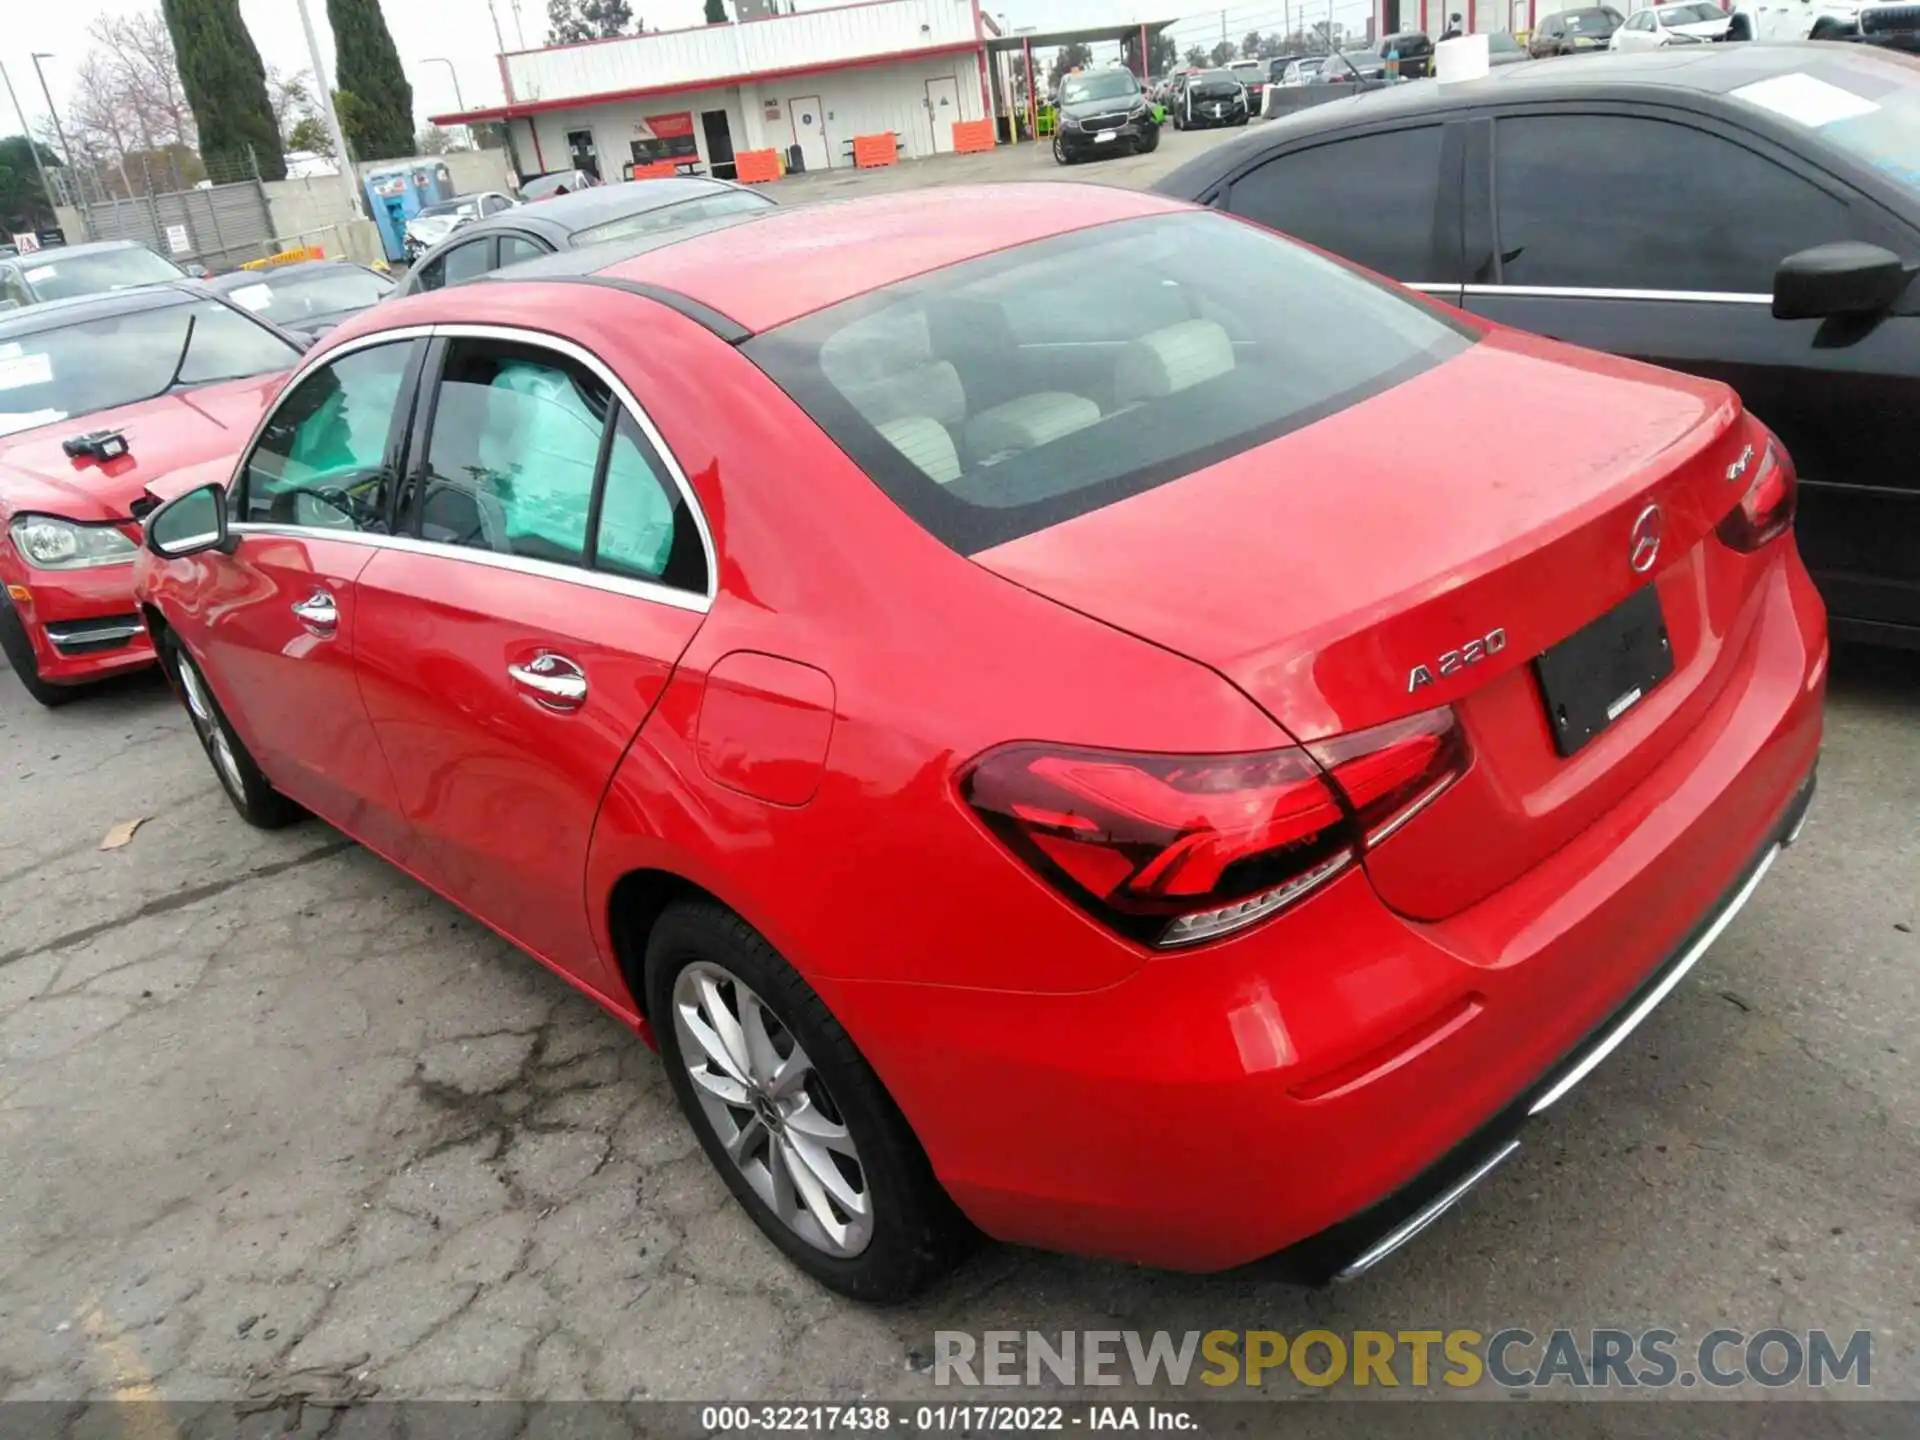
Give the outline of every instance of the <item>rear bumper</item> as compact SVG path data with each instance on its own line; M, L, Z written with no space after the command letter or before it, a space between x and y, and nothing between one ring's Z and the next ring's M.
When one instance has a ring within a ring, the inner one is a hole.
M81 684L152 663L156 656L132 595L132 563L68 572L25 570L7 575L10 600L29 638L41 680L56 684Z
M1363 873L1351 873L1299 908L1240 936L1189 952L1156 956L1126 980L1103 990L1061 995L822 980L817 987L890 1088L957 1204L987 1233L1006 1240L1178 1269L1223 1270L1278 1256L1296 1273L1325 1276L1346 1267L1467 1185L1561 1082L1595 1062L1700 958L1796 823L1817 757L1828 650L1821 604L1790 545L1780 547L1754 582L1735 682L1627 800L1528 872L1454 917L1423 923L1390 912ZM978 945L1018 946L983 905Z
M1359 1213L1280 1253L1270 1263L1285 1274L1312 1282L1355 1279L1417 1236L1521 1148L1522 1135L1529 1121L1548 1110L1590 1074L1647 1019L1703 957L1753 895L1779 855L1798 838L1816 789L1816 772L1809 772L1799 791L1750 864L1672 954L1609 1017L1497 1115L1407 1185Z

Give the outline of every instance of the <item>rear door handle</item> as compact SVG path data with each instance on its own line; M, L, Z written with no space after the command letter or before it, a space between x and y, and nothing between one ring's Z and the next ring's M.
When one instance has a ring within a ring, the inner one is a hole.
M324 637L330 636L336 631L338 622L338 610L334 597L323 589L317 589L306 600L294 604L290 609L303 626L316 635Z
M508 675L518 688L543 707L559 712L577 711L587 700L588 686L586 676L578 664L565 656L549 651L541 651L525 665L508 665Z

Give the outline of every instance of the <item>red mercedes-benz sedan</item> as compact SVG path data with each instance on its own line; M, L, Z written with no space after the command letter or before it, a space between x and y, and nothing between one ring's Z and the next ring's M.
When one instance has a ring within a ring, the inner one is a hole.
M734 217L623 248L560 255L360 316L308 357L229 477L178 476L139 562L144 611L223 785L256 824L314 811L500 931L659 1044L683 1109L738 1200L797 1264L850 1295L897 1298L928 1282L970 1233L1178 1268L1219 1269L1277 1254L1310 1276L1362 1270L1434 1219L1642 1020L1718 936L1795 833L1812 792L1827 656L1822 607L1795 553L1792 463L1725 387L1488 326L1238 220L1116 189L1030 185L946 190Z
M132 509L150 480L209 457L225 457L227 469L257 422L272 392L303 351L296 338L188 280L48 302L0 317L0 620L0 650L30 694L46 706L58 705L109 674L153 664L155 656L132 600L132 570L140 533Z

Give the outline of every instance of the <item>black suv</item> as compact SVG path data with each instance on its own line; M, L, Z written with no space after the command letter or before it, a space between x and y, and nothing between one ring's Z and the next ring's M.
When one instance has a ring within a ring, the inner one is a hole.
M1072 164L1091 156L1118 153L1124 149L1144 154L1158 147L1159 127L1135 76L1125 69L1105 69L1071 74L1063 79L1058 100L1057 126L1053 140L1053 156L1060 165Z

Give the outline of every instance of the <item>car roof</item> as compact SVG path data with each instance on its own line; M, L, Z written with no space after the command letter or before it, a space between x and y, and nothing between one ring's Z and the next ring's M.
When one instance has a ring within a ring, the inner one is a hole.
M289 277L308 277L322 272L343 271L363 271L369 268L350 261L334 259L322 259L286 263L262 267L257 270L240 270L209 278L200 283L219 293L226 293L250 284L271 284L277 280Z
M135 249L145 249L151 251L151 247L138 241L125 239L112 239L107 240L50 246L11 257L43 264L78 255L88 255Z
M516 264L469 284L425 292L379 308L390 325L456 318L463 297L481 285L500 287L526 281L592 280L650 294L734 341L913 276L1056 235L1116 221L1188 210L1190 206L1152 193L1097 185L1036 182L991 186L942 187L789 207L773 207Z
M171 307L209 296L204 286L192 280L169 280L118 290L50 300L0 315L0 340L116 316Z
M519 205L459 227L442 244L462 243L477 235L508 229L536 230L558 240L593 225L735 188L726 182L700 177L674 177L599 185Z

